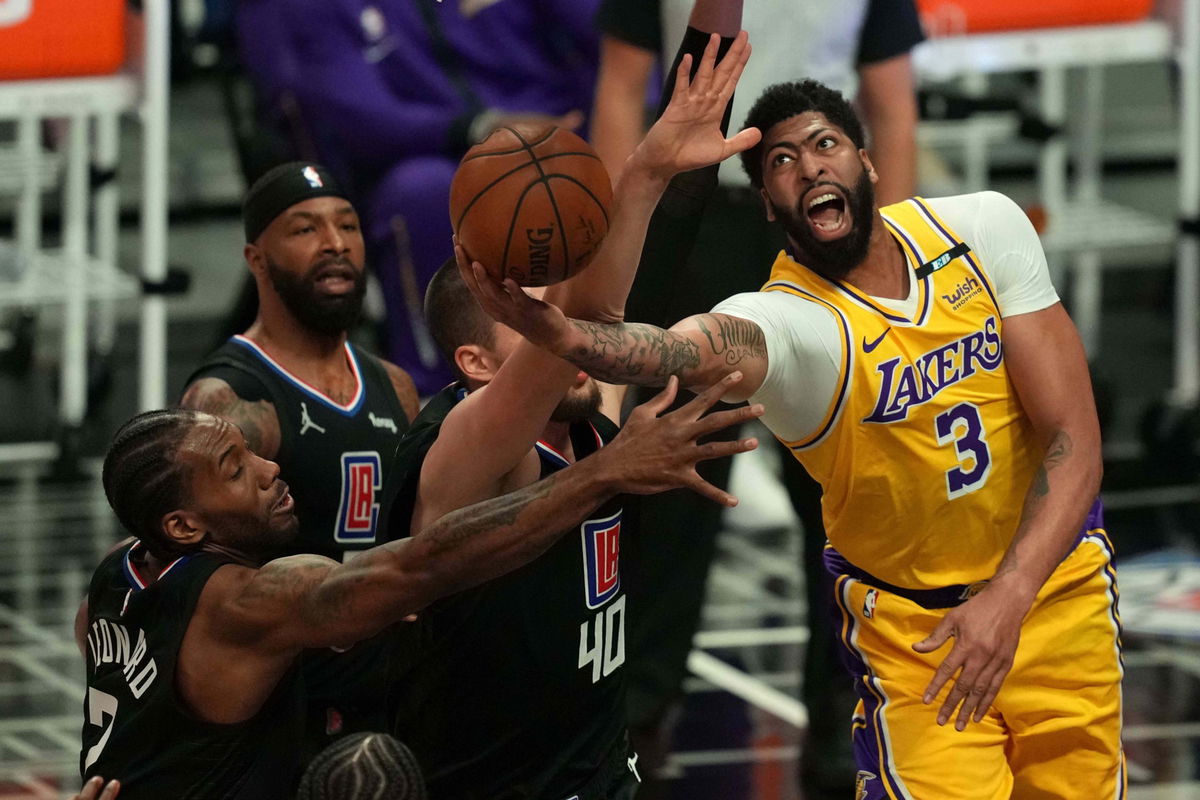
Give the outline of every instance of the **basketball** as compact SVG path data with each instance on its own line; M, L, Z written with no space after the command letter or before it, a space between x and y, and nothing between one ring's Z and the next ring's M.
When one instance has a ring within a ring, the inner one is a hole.
M539 130L511 127L499 128L465 154L452 180L450 192L450 215L457 238L470 260L478 261L498 280L508 276L523 286L545 286L569 278L584 268L595 255L608 229L612 190L607 171L591 146L572 132L553 126Z

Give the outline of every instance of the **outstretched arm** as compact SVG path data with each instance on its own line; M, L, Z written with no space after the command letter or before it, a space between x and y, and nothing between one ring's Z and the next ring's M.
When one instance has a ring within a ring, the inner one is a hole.
M726 139L721 125L737 83L750 56L750 46L744 30L734 38L726 53L718 59L722 38L717 32L710 36L693 75L693 55L683 55L676 69L667 106L626 162L615 188L610 229L592 264L571 280L572 289L591 301L587 318L611 323L623 319L626 300L635 276L651 217L672 177L716 164L756 144L761 137L757 129L748 129Z
M436 599L502 575L534 559L605 500L621 492L649 494L683 486L728 506L737 500L703 481L694 470L698 462L754 449L755 439L698 445L696 439L762 414L760 405L702 416L742 375L734 373L675 412L660 416L674 398L677 381L653 400L636 409L625 429L606 447L557 474L512 493L446 515L413 537L376 547L343 565L318 556L297 556L274 560L259 570L244 570L245 584L228 595L208 628L257 652L286 653L302 648L346 645L369 636Z
M747 399L761 386L767 374L768 356L765 337L756 322L725 314L709 313L688 317L668 330L649 324L617 322L607 323L569 318L553 304L532 297L510 279L498 285L478 263L462 270L464 280L488 315L522 334L528 340L603 381L616 384L663 385L671 375L677 376L685 387L710 385L736 369L742 372L746 378L730 388L724 399L733 402Z
M672 173L720 160L757 141L757 131L727 140L720 131L719 122L750 50L743 33L722 61L717 62L718 37L711 38L693 81L689 79L690 59L685 59L667 112L638 149L638 169L629 170L620 184L611 217L611 228L593 264L570 281L549 287L545 296L550 302L561 303L568 312L583 318L620 321L650 214ZM532 446L545 427L554 408L575 379L577 370L548 353L521 341L482 389L475 391L450 412L423 465L417 504L412 524L414 532L444 513L498 494L532 480L537 475L528 459ZM466 254L456 247L461 268ZM481 449L475 443L486 440L489 447Z

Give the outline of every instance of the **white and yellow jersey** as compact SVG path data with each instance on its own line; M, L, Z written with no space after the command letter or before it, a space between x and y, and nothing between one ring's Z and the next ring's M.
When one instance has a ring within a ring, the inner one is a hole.
M882 209L883 219L909 260L911 294L904 302L871 298L847 283L826 280L781 253L762 292L726 300L713 311L752 319L764 329L768 347L769 375L754 400L768 406L764 420L824 487L823 512L829 542L852 564L895 586L921 590L990 578L1013 537L1027 490L1043 455L1006 372L1002 337L1003 317L1044 308L1056 302L1035 232L1014 203L993 192L945 199L970 231L965 239L933 210L933 203L916 198ZM995 270L1002 271L1008 302L998 297ZM988 205L1002 221L988 220ZM989 225L1007 230L1001 237Z

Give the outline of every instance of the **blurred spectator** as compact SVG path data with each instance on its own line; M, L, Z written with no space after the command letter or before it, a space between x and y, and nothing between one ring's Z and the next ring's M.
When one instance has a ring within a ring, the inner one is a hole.
M527 123L579 128L591 103L599 47L592 20L599 0L462 0L440 3L403 0L243 0L237 13L242 60L270 108L270 117L285 128L301 156L321 159L348 187L363 214L369 251L387 302L388 359L410 372L422 394L434 393L451 378L421 320L421 303L428 278L451 254L451 230L447 212L450 181L458 161L468 147L501 125Z
M915 192L917 111L910 51L923 37L913 0L816 0L799 4L791 0L751 0L744 7L743 26L749 33L753 52L732 103L731 130L740 130L751 102L772 84L811 76L856 99L871 139L870 153L881 177L876 189L881 205L903 200ZM720 524L720 509L703 507L673 492L644 501L637 529L657 531L651 546L632 538L628 546L632 616L628 665L630 723L637 748L652 767L666 754L691 642L701 611L705 582ZM647 237L646 252L690 248L693 255L675 261L645 258L626 310L628 320L663 325L709 309L726 297L760 288L785 238L765 217L763 204L735 158L721 165L718 187L705 212L693 241L684 240L657 216ZM804 666L803 697L811 716L803 772L808 789L849 792L845 776L854 776L846 724L856 698L837 664L829 613L831 591L819 555L824 543L819 487L788 454L782 460L785 484L805 529L804 558L811 635ZM593 142L615 178L644 131L646 85L661 54L674 52L683 35L694 0L603 0L598 21L604 35L592 128ZM729 463L709 465L705 477L721 485L727 484ZM759 264L759 269L729 269L730 264Z

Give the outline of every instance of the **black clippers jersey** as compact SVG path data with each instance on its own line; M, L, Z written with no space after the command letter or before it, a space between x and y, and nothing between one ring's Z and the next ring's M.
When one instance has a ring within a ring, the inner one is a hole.
M377 359L346 343L347 360L358 379L358 392L349 404L342 406L290 374L252 341L242 336L234 336L217 350L188 378L188 384L206 376L226 380L243 399L261 399L247 396L238 388L246 385L247 376L261 388L261 398L272 402L280 424L281 444L275 458L295 500L295 511L300 523L300 542L297 552L318 554L341 560L344 552L369 548L376 543L379 504L386 472L402 433L407 429L407 419L384 367Z
M273 800L293 797L299 775L296 744L302 734L301 691L293 669L284 677L258 714L241 724L217 724L201 721L189 712L176 691L176 658L199 597L210 576L227 561L203 552L175 560L148 586L135 557L141 543L135 541L105 558L93 576L88 594L87 681L80 765L84 780L94 775L121 780L121 800L200 799Z
M597 773L615 748L625 748L623 663L625 659L625 602L618 563L623 508L618 497L592 512L590 519L566 533L542 556L512 573L434 603L418 616L422 642L412 665L395 679L391 691L400 693L397 735L413 749L425 772L432 797L446 800L538 798L565 799ZM445 416L464 393L453 385L431 399L400 446L395 467L399 493L388 517L391 535L407 535L423 459L437 437ZM600 415L571 427L572 444L579 459L594 451L616 433L616 426ZM568 465L564 457L539 442L543 478Z

